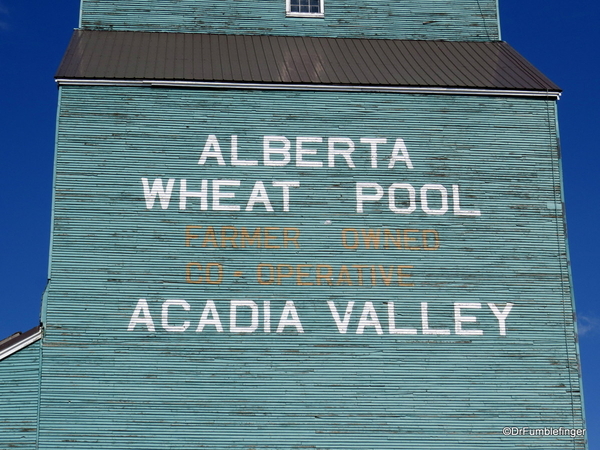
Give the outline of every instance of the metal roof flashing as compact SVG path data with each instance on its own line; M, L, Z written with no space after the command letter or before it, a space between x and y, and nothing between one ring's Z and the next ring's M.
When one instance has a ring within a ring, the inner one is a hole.
M18 332L0 341L0 361L28 346L40 339L41 340L43 328L41 324L24 333Z
M464 42L276 36L260 36L114 31L76 30L56 74L58 85L95 85L246 89L357 91L535 97L558 99L562 90L546 77L504 41L482 42Z

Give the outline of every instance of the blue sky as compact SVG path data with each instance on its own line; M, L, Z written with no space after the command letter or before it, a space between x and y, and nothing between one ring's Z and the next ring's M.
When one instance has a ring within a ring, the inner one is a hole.
M18 331L25 331L37 325L42 294L46 283L50 226L53 159L57 89L52 79L72 32L78 25L79 0L31 3L14 0L0 0L0 77L3 88L0 100L0 146L2 182L0 226L0 339ZM600 360L597 356L600 343L600 303L597 289L600 265L600 174L600 154L596 133L600 125L600 90L596 85L600 71L600 28L596 19L600 14L600 2L589 0L560 1L556 0L500 0L502 37L520 52L565 91L558 104L570 252L577 310L588 433L591 450L600 450Z

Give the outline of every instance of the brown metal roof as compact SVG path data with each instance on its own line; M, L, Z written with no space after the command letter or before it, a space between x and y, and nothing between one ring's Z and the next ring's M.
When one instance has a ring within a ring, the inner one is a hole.
M560 88L547 78L505 42L461 42L277 36L251 36L206 34L76 30L56 75L58 79L116 80L164 80L200 82L259 83L276 84L358 86L388 86L514 90L561 92Z

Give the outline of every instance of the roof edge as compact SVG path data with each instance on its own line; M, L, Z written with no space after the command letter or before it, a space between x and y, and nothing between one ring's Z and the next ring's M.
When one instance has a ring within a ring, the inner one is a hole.
M41 339L43 330L42 324L24 333L16 333L7 339L4 343L0 344L0 361L22 349Z
M75 85L80 86L130 86L200 88L229 89L291 90L318 91L372 92L380 92L414 94L432 94L490 96L525 97L532 97L559 100L562 91L556 90L532 90L500 89L440 87L398 86L335 85L311 84L260 83L211 82L170 80L143 80L76 78L57 78L56 82L61 86Z

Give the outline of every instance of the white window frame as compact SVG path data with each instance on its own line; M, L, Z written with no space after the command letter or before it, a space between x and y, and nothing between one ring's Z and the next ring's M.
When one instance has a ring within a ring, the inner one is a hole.
M291 0L286 0L286 17L301 17L320 18L324 18L324 0L319 0L319 5L320 13L314 13L292 12L291 9Z

